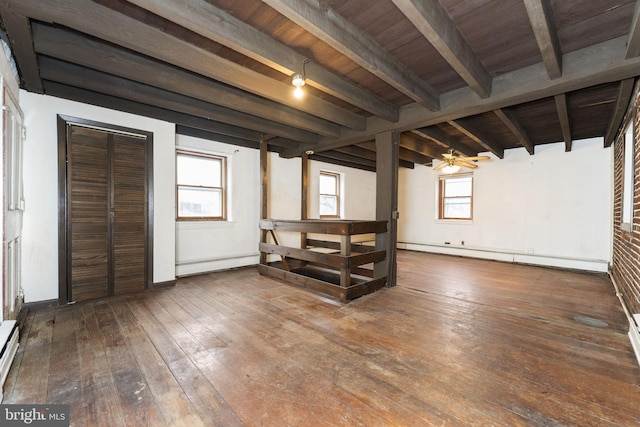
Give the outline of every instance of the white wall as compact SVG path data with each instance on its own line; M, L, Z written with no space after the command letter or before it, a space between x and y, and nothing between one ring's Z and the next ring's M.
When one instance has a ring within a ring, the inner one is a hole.
M611 233L612 149L603 147L603 138L573 141L572 152L565 153L563 142L536 147L535 155L531 156L523 148L506 150L503 161L494 157L488 161L479 162L474 174L474 193L473 222L437 221L437 180L439 174L428 167L418 166L413 170L401 169L399 177L400 184L399 205L400 214L398 239L405 248L528 263L600 271L606 271L611 255Z
M176 143L177 147L226 156L228 160L229 189L228 193L228 221L177 221L176 226L176 272L178 276L256 264L259 260L258 246L259 238L260 190L260 177L259 150L229 145L181 135L177 135Z
M57 114L80 118L153 132L154 138L154 256L153 282L158 283L175 280L175 126L170 123L52 97L20 91L21 106L24 112L27 135L24 148L24 186L25 206L23 240L22 276L26 302L58 299L58 213Z

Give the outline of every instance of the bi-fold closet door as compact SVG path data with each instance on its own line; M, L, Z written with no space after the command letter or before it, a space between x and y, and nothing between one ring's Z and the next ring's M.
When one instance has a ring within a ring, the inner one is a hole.
M61 286L61 302L81 301L147 289L150 279L150 219L149 205L150 195L150 161L151 143L149 134L99 127L94 124L65 122L65 132L65 222L65 286Z

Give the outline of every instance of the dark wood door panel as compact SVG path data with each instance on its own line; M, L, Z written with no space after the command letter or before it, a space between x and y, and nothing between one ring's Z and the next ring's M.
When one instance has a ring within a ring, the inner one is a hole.
M67 178L68 256L70 292L70 300L79 301L112 295L144 290L147 284L147 196L148 192L146 138L106 132L101 130L71 125L68 130L67 153Z

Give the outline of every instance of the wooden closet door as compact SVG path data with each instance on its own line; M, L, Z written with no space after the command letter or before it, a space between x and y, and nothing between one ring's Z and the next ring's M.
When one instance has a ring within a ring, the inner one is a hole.
M67 150L69 241L71 300L79 301L110 295L109 234L109 146L107 133L72 125L68 131L69 140Z
M146 240L147 219L146 204L147 196L145 140L139 138L120 135L113 135L114 141L112 148L113 239L112 244L113 276L114 294L126 293L146 289Z
M145 139L72 125L68 131L69 136L67 151L69 240L70 300L79 301L146 289L147 277L147 180Z

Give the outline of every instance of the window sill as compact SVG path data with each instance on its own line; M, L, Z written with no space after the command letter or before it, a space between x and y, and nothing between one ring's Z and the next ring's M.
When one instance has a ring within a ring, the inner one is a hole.
M457 219L436 219L435 222L437 224L460 225L473 225L473 220Z

